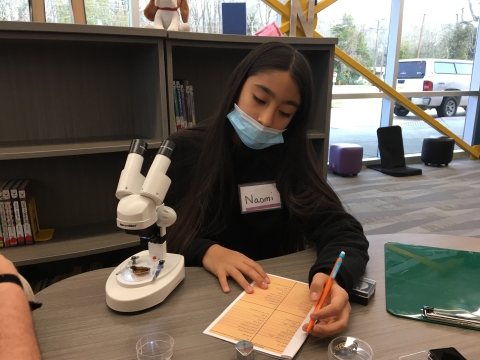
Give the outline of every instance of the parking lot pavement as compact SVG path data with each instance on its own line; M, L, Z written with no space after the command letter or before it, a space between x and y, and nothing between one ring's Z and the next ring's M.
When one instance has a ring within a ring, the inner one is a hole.
M358 144L363 146L364 150L364 158L377 157L377 151L378 144L376 131L380 123L381 106L382 102L381 99L340 99L332 101L330 135L330 144L345 142ZM405 154L411 154L420 153L424 138L432 136L443 136L437 131L414 114L410 113L406 117L393 116L393 125L398 125L402 127L402 134ZM463 108L458 108L457 116L446 118L438 118L435 110L427 110L427 113L433 117L455 134L462 137L465 123L465 112ZM364 92L371 91L371 87L361 87ZM350 93L357 89L345 89L345 93ZM344 88L344 86L335 86L338 88Z

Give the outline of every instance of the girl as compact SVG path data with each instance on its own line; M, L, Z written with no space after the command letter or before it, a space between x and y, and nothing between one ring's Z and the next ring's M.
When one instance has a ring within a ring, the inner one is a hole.
M203 266L217 277L224 292L229 292L227 277L231 277L250 294L253 290L246 278L253 280L264 289L268 288L269 277L256 261L291 253L305 248L306 242L316 244L318 256L309 273L311 300L317 302L334 263L342 250L346 252L346 257L333 285L328 305L311 315L318 322L310 333L317 336L328 336L346 329L350 310L348 295L355 281L363 274L368 260L368 243L359 222L346 212L336 194L319 173L315 153L306 135L312 118L313 85L311 68L303 56L289 45L277 42L269 42L255 48L236 68L229 79L224 97L215 115L194 128L175 133L169 139L177 144L168 174L173 181L164 203L174 208L179 217L168 233L169 250L185 255L186 266Z

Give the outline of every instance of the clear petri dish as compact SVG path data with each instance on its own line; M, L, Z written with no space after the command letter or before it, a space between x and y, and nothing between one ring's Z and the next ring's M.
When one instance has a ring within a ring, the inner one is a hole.
M157 332L146 335L139 339L136 345L137 360L168 360L172 357L173 353L173 349L174 341L172 337L168 334L163 332Z
M360 339L353 337L342 336L336 338L331 341L328 347L328 360L373 360L373 351L371 347L364 341Z

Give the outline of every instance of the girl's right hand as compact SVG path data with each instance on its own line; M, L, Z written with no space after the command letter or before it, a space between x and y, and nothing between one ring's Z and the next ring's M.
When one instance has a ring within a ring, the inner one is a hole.
M246 276L257 283L263 289L267 289L270 281L267 275L260 265L251 259L236 251L230 250L215 243L208 249L203 258L203 266L217 277L220 283L222 289L226 294L230 291L226 277L231 277L248 293L253 293L253 288L244 276Z

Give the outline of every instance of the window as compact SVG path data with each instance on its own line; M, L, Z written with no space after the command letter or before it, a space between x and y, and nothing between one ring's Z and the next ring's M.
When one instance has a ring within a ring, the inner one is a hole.
M72 15L71 13L69 0L45 0L44 4L45 6L45 16L46 22L59 23L73 23Z
M472 73L473 64L465 63L455 63L456 70L457 74L467 75L471 75Z
M442 62L435 62L434 65L434 72L438 74L456 74L455 64L454 63Z
M30 21L29 6L29 0L0 0L0 21Z
M129 26L129 6L127 0L84 0L87 24L92 25L100 25L123 26Z
M153 22L151 22L146 18L144 14L144 10L147 5L149 2L149 0L139 0L138 3L139 9L138 14L139 12L139 27L145 27L150 26L148 27L153 27Z
M400 79L419 78L423 78L425 74L426 68L426 61L403 61L399 63L398 70L398 74L397 78Z

